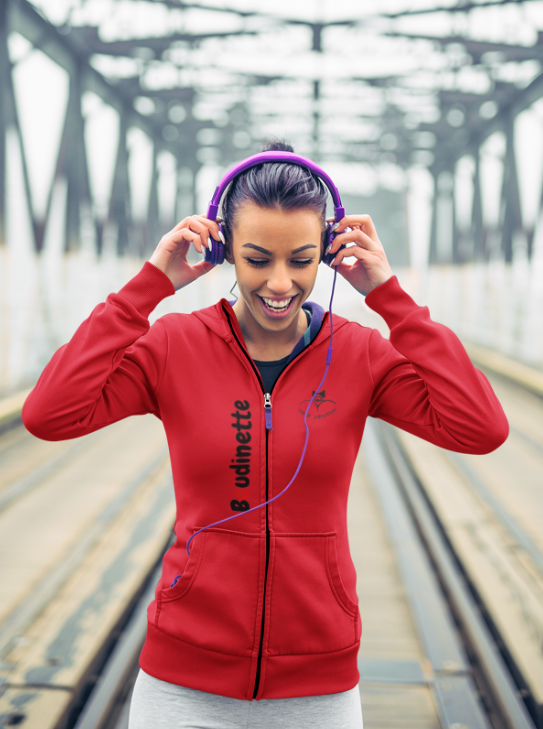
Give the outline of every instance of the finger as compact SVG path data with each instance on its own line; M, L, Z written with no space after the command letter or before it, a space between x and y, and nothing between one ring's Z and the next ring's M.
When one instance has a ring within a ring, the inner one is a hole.
M338 239L339 235L336 234L333 241L328 247L325 253L332 253L338 250L341 245L346 243L351 242L351 239L343 238L340 242L336 244L336 240ZM349 228L340 235L346 235L353 230Z
M183 241L192 242L196 250L200 253L204 253L203 243L199 233L192 231L187 228L183 228L175 232L174 232L167 237L168 241L171 241L175 243L180 243Z
M342 232L347 227L351 227L354 225L361 226L362 229L375 240L379 240L377 234L374 224L369 214L360 214L358 215L349 215L344 217L339 223L337 230L337 232Z
M220 240L219 226L219 222L223 221L220 219L212 220L208 219L205 215L193 216L196 218L211 232L212 236L215 240Z
M343 245L352 242L358 246L370 250L382 250L383 248L381 243L371 238L367 233L360 229L357 228L352 230L343 232L336 236L330 247L329 252L334 254Z
M220 239L218 225L216 221L208 220L204 215L193 215L185 218L178 223L167 236L184 228L192 229L193 231L198 227L197 232L203 232L206 245L209 249L208 240L208 231L211 230L213 236L216 240Z
M213 268L214 268L216 264L212 264L204 260L203 260L198 263L192 266L192 270L196 273L196 278L197 278L203 275Z
M210 227L215 221L209 221L202 216L195 216L191 216L188 226L190 230L199 234L202 240L202 244L210 250L213 248L210 239L209 241L211 228ZM218 229L218 226L214 226Z
M345 258L354 257L360 260L367 260L369 251L368 250L355 245L354 246L350 246L342 250L338 251L335 257L332 262L333 267L334 266L341 262Z
M194 233L196 233L200 236L201 246L195 245L195 248L201 252L200 248L204 246L210 250L212 250L212 245L209 239L210 235L210 230L207 224L213 221L204 221L197 216L192 216L187 222L187 226L181 230L190 230Z
M336 265L330 265L333 269L338 271L338 273L345 277L348 277L348 275L352 269L352 268L354 264L348 264L344 262L341 262Z

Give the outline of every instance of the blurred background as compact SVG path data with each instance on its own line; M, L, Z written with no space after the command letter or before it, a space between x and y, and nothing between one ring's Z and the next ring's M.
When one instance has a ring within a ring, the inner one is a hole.
M32 384L52 354L99 302L129 279L150 256L162 234L187 214L202 213L220 176L238 160L259 150L263 138L287 138L297 151L324 166L338 186L348 211L370 213L395 273L414 297L463 337L541 368L543 364L542 188L543 160L542 2L445 2L390 0L377 4L346 0L306 0L295 5L284 0L211 0L207 3L119 0L4 0L0 12L0 396ZM158 308L154 317L170 309L192 310L223 295L233 284L233 271L218 271Z
M161 422L150 415L126 419L79 439L51 442L32 437L20 421L23 401L54 353L101 301L128 282L150 257L162 235L188 214L203 213L220 178L234 163L260 150L263 140L282 138L326 169L338 187L347 213L370 213L399 284L438 321L454 330L500 400L511 426L508 440L491 454L475 455L448 451L368 417L349 495L348 528L364 630L358 662L365 729L543 729L543 66L543 0L298 0L0 0L0 729L127 729L130 694L163 552L171 543L175 510L168 445ZM160 303L150 318L198 309L230 295L236 272L226 263ZM385 323L340 276L333 311L389 334ZM321 265L312 299L327 307L333 272Z

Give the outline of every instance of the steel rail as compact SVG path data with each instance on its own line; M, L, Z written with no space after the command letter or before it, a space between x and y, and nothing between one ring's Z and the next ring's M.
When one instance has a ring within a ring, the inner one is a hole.
M147 624L147 608L153 597L155 589L161 573L161 560L159 566L155 568L141 597L138 601L126 626L119 638L112 653L102 671L73 729L101 729L111 718L114 707L132 675L145 639Z
M486 625L483 621L408 464L388 425L383 423L376 425L370 417L364 437L373 477L378 477L381 506L386 510L385 519L394 530L391 535L401 562L402 574L434 674L429 680L443 729L489 727L489 722L479 701L473 680L473 669L464 653L433 571L422 565L422 561L436 568L455 616L460 622L480 665L499 714L509 729L536 729ZM128 713L128 699L122 709L115 711L119 698L129 694L127 683L133 679L138 656L145 637L147 609L161 571L157 567L148 583L85 705L73 729L105 729L113 726L125 729Z
M404 495L442 583L455 615L459 621L472 649L477 657L485 683L501 716L510 729L535 729L535 726L517 687L488 627L484 620L447 544L423 493L422 487L418 483L393 433L392 427L384 423L380 427L380 439L388 454L395 470Z
M508 530L512 537L519 545L523 549L529 554L543 575L543 553L517 521L504 507L498 498L493 495L489 488L485 485L483 481L460 454L453 452L448 452L447 456L452 462L457 469L487 504L504 527Z
M437 578L431 561L399 486L397 474L391 465L385 446L379 438L378 427L373 418L368 418L362 444L367 472L377 498L395 555L403 586L427 663L431 665L431 673L427 677L426 683L432 693L442 729L490 729L491 725L480 700L473 676L473 669L465 650L446 599Z
M64 452L54 456L41 464L27 475L23 476L12 483L3 491L0 494L0 513L41 484L62 467L66 466L91 445L90 441L80 439L66 448ZM91 432L90 437L96 434ZM101 434L98 430L97 433Z
M71 576L103 534L104 528L118 516L128 501L144 483L152 478L163 465L168 457L168 449L164 446L145 468L132 479L118 496L107 505L93 525L77 543L67 557L45 575L32 591L32 598L15 607L0 626L0 658L6 655L16 639L36 618L51 601Z

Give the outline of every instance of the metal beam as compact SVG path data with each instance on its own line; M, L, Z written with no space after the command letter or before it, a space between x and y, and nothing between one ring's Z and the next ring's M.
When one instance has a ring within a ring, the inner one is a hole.
M461 36L456 35L450 36L437 36L422 34L414 34L391 31L381 33L383 36L392 37L398 37L416 40L426 40L444 46L455 44L463 45L468 53L474 59L480 59L483 54L490 52L495 52L503 53L508 61L522 61L536 58L539 59L543 58L542 33L538 32L538 40L536 44L532 46L527 46L512 44L490 42L474 40ZM477 66L481 60L477 60Z
M468 12L474 9L480 9L486 7L506 5L517 5L520 0L490 0L486 2L461 2L456 5L438 6L424 8L417 10L411 10L401 11L394 13L380 13L372 16L368 16L360 21L361 23L366 22L372 17L381 18L388 18L392 19L409 16L424 15L435 13L463 13ZM525 3L530 0L524 0Z
M433 177L434 185L432 201L432 209L430 233L430 239L428 261L430 265L437 263L437 222L438 192L438 177L436 173L432 173Z
M4 113L7 114L7 124L12 125L16 132L21 164L27 208L30 218L32 226L34 248L38 251L39 230L34 213L34 209L25 150L22 137L21 127L19 120L13 85L12 70L12 64L8 63L8 72L5 77L6 87L5 89L7 101ZM10 29L9 25L9 13L8 16L8 33Z
M60 167L67 180L66 235L65 251L78 250L80 243L81 221L80 215L82 205L92 206L84 132L84 121L81 109L82 81L82 73L77 65L70 76L70 85L64 132L62 139Z
M515 149L514 144L514 117L508 116L505 126L506 140L506 150L503 165L503 180L501 202L501 207L503 216L502 225L502 235L501 248L506 262L511 264L513 257L513 242L515 233L522 230L522 224Z
M56 28L38 13L28 0L8 0L10 29L19 33L63 68L71 75L80 67L82 90L91 90L120 113L128 116L129 125L137 126L153 139L157 140L161 147L175 154L175 145L163 140L160 127L144 116L136 112L132 105L133 99L125 96L120 89L112 85L99 73L89 65L87 57L78 46L76 40L70 38L70 34L61 35Z
M482 207L480 150L477 150L474 156L475 166L473 182L472 222L471 228L473 241L473 259L476 261L482 261L486 259L485 252L486 248L485 243L485 232L483 224Z
M7 121L8 91L8 74L10 74L10 65L8 53L7 42L8 31L7 24L7 7L4 2L0 2L0 246L5 245L6 239L5 221L6 169L6 143Z
M99 36L99 28L94 26L72 27L69 34L74 41L79 45L80 51L88 57L94 54L102 54L114 56L129 56L134 57L134 48L145 48L159 55L166 51L174 42L187 41L193 44L212 38L228 38L232 36L249 35L256 35L259 31L243 30L227 32L189 33L175 33L165 36L141 38L134 38L129 40L105 42Z
M543 73L536 78L523 90L514 92L512 84L512 92L507 102L501 104L498 112L492 120L481 119L477 122L472 122L469 131L469 140L466 144L460 145L451 140L449 131L449 141L445 138L439 143L440 157L434 165L438 170L464 156L466 152L474 154L487 138L497 131L504 131L510 118L514 118L543 96ZM432 130L432 126L425 125L428 129Z
M132 224L128 166L127 135L128 127L127 113L121 113L119 121L119 141L110 201L109 219L115 222L117 229L117 252L120 257L129 251L130 229Z
M157 152L156 143L153 147L153 154L151 176L151 182L149 191L148 210L146 221L146 229L145 252L150 255L158 243L161 236L160 231L158 200L158 175Z

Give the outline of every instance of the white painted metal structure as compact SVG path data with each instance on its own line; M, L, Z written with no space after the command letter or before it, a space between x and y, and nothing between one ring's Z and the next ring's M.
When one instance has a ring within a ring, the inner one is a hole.
M0 4L0 396L32 385L45 363L99 301L122 286L150 255L161 234L187 213L202 210L220 173L238 159L257 150L261 139L270 135L287 136L298 150L325 165L342 191L363 197L382 187L403 192L408 221L404 236L410 267L396 271L406 287L432 314L466 338L543 368L542 266L543 86L543 2L469 2L446 4L386 0L377 12L352 0L335 3L324 0L293 5L285 0L191 3L118 0L7 0ZM191 310L225 295L233 282L233 271L217 271L157 309L155 316L173 307Z

